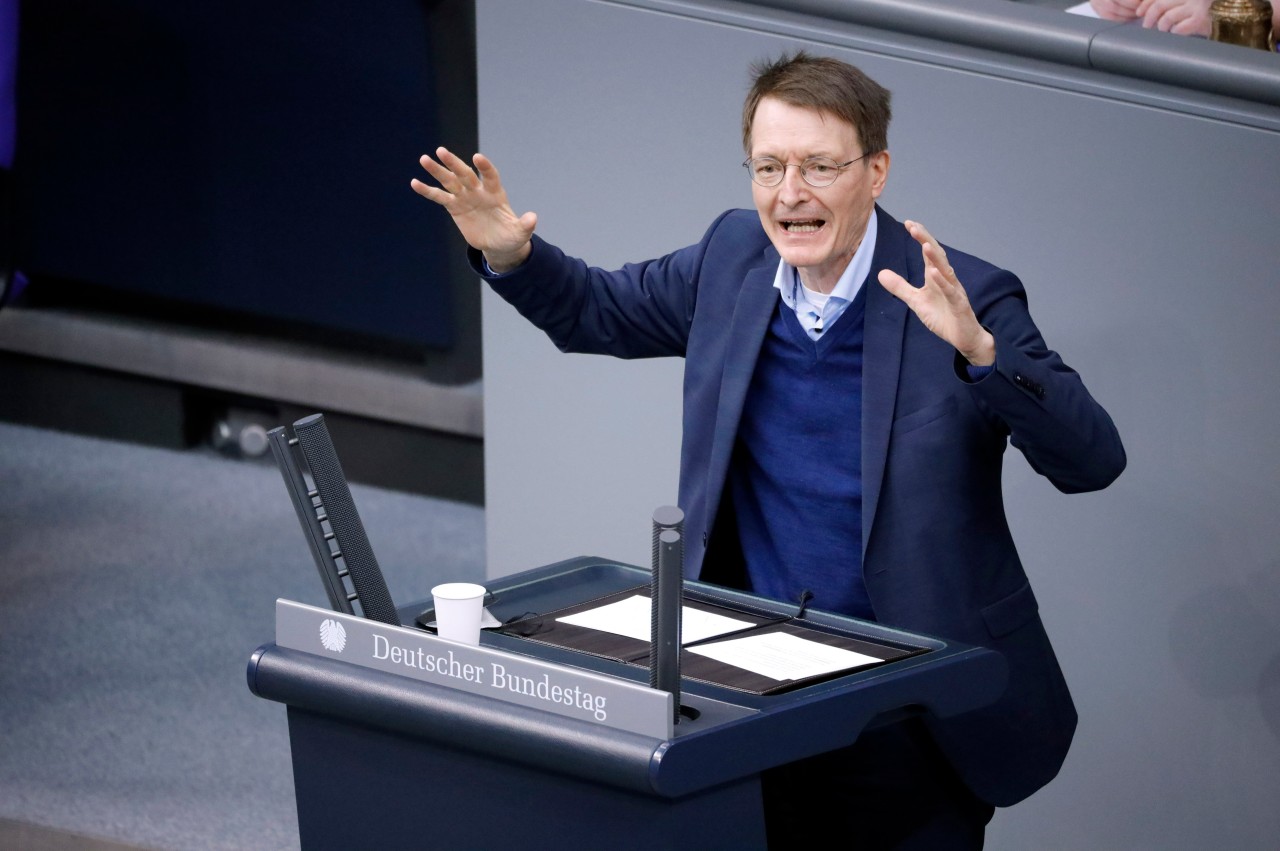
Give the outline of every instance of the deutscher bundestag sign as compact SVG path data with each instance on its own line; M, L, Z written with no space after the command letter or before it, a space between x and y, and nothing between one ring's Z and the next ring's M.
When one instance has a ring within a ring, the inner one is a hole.
M276 645L322 656L604 726L665 740L673 736L673 696L669 693L631 682L495 649L452 642L414 628L396 626L279 598L276 604Z

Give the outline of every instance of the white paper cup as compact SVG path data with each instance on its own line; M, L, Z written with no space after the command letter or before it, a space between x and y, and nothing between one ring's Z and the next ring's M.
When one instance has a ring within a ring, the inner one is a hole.
M432 588L437 634L440 638L478 646L480 633L484 598L486 590L483 586L472 583L455 582L438 585Z

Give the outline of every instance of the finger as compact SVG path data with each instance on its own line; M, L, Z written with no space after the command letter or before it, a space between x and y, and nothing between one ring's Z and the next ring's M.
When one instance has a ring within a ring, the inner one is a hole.
M1208 31L1204 28L1194 9L1182 8L1171 10L1161 21L1166 32L1178 33L1179 36L1190 36L1207 35Z
M1166 32L1183 17L1176 8L1171 8L1166 4L1154 1L1145 11L1143 18L1143 28L1151 28Z
M537 215L533 211L529 211L520 216L518 220L521 225L528 234L531 234L535 231L537 222Z
M920 243L927 274L930 267L935 268L949 281L955 281L954 269L950 266L945 250L939 242L921 225L917 222L908 221L906 224L913 237Z
M925 283L938 287L949 296L957 285L954 272L947 259L945 250L922 224L907 219L904 223L912 237L920 244L925 267Z
M415 178L409 182L413 191L425 198L446 208L456 197L440 188L429 185Z
M930 233L921 223L911 220L905 220L904 225L907 229L910 235L919 243L923 245L934 240Z
M926 265L926 269L932 267L949 280L953 280L955 276L954 270L947 259L945 251L937 242L930 242L922 245L922 252Z
M411 188L418 194L433 201L432 194L436 189L427 185L417 178L413 178L410 182Z
M427 173L449 192L456 192L461 186L455 175L448 167L433 159L428 155L421 155L420 164Z
M478 181L478 177L470 165L445 147L441 146L435 151L440 162L452 175L456 179L459 186L470 188L474 187Z
M928 260L931 248L935 260L941 260L945 266L945 253L940 244L923 225L918 222L907 220L905 224L911 234L922 247Z
M952 266L946 258L943 250L934 243L921 247L926 261L925 275L926 281L936 287L949 304L954 306L967 301L967 295Z
M899 274L889 269L881 269L877 275L878 281L889 293L910 305L918 290Z
M1171 27L1169 31L1176 34L1183 35L1206 35L1208 31L1203 20L1193 10L1187 10L1180 20L1176 21Z
M488 157L481 153L477 152L473 157L473 163L477 172L484 183L499 186L501 182L499 173L497 168Z

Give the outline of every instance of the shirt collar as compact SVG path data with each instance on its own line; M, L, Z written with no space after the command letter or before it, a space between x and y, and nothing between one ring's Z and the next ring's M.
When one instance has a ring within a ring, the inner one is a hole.
M829 300L837 300L844 303L851 303L870 272L878 230L877 215L873 209L860 244L829 296ZM795 310L799 300L803 298L803 290L796 269L784 260L780 260L773 286L779 290L782 300L790 309Z

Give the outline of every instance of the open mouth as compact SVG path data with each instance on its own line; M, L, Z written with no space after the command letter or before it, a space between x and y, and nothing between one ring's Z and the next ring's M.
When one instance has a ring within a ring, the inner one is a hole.
M825 224L825 220L817 219L813 220L784 221L780 223L782 228L788 233L799 234L814 233L821 229Z

